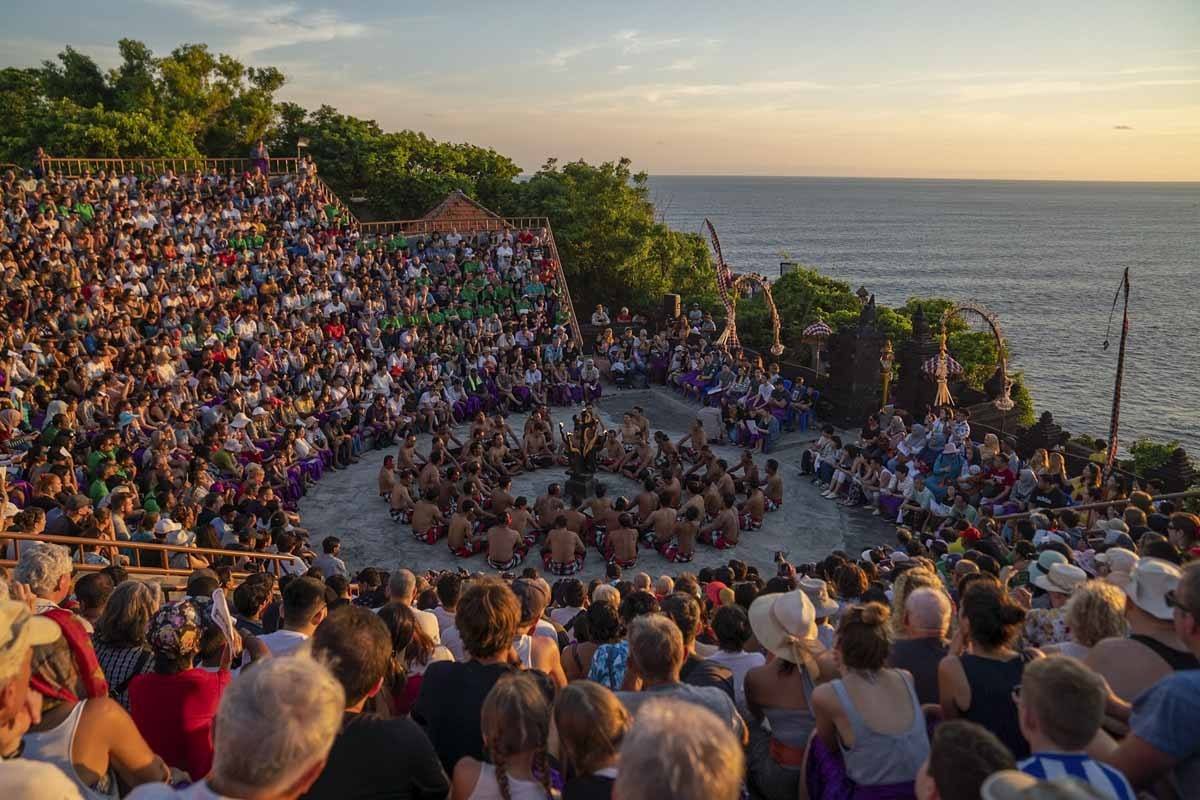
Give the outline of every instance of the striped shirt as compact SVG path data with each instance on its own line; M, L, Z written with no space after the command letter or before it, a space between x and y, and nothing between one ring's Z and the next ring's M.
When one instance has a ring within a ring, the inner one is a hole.
M1103 796L1115 800L1135 800L1135 795L1128 781L1118 770L1094 760L1082 753L1045 753L1036 753L1018 764L1018 770L1042 780L1053 780L1067 777L1079 780L1089 785Z

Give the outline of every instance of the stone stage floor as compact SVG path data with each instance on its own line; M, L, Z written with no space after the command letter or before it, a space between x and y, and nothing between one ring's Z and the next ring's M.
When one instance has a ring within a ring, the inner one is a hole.
M785 484L784 505L780 510L767 514L760 531L743 531L738 546L723 551L699 544L691 564L670 563L653 550L643 548L636 569L656 576L722 565L735 558L756 566L764 576L774 575L773 553L785 550L793 563L818 560L837 548L854 554L875 545L894 542L894 528L862 509L848 509L821 497L819 489L797 474L802 445L816 436L811 432L786 434L770 455L755 454L761 470L769 456L779 459ZM352 573L368 565L390 570L405 567L417 571L463 567L471 571L491 571L482 554L465 560L453 556L442 541L432 546L415 540L408 525L391 521L386 501L377 494L377 474L385 455L394 449L364 453L359 463L344 470L327 472L300 503L302 524L310 533L310 545L317 550L323 537L333 534L342 539L342 556ZM618 427L624 410L640 404L650 421L652 430L664 430L676 441L683 436L699 407L664 388L620 391L606 387L606 393L596 408L606 427ZM513 479L513 496L527 495L531 505L550 483L566 481L565 466L522 473ZM608 486L610 498L624 495L632 499L640 488L634 481L604 473L597 478ZM595 548L590 548L580 578L604 576L605 559ZM560 420L570 430L573 408L555 408L552 413L556 428ZM733 464L740 458L738 447L714 446L716 453ZM543 567L537 548L530 550L522 567ZM512 415L510 425L520 434L525 415ZM427 451L429 437L426 433L418 438L420 451Z

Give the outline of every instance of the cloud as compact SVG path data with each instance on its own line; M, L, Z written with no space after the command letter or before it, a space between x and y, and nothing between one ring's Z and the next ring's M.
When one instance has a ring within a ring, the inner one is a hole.
M681 37L670 37L650 38L636 30L627 30L619 32L613 37L620 46L623 53L628 54L638 54L653 53L680 46L686 41Z
M264 51L298 44L319 43L360 36L368 30L365 25L343 19L336 11L328 9L307 10L292 1L257 7L243 6L233 0L157 0L160 4L179 9L203 22L229 30L237 36L227 48L237 55L248 55Z
M640 84L588 93L572 100L577 104L604 103L616 100L639 100L652 105L674 102L683 99L729 97L781 97L807 92L821 92L830 89L829 85L803 80L760 80L731 83L662 83Z
M1044 96L1067 95L1112 92L1135 89L1174 87L1200 85L1200 78L1181 78L1175 79L1117 80L1035 80L979 84L969 84L958 87L951 92L960 99L968 101L991 100L1028 96Z
M694 58L688 58L684 59L677 59L662 68L663 70L679 72L688 71L695 71L698 67L698 61Z
M1114 125L1113 128L1115 130L1127 131L1135 129L1129 125L1120 124L1118 125Z
M609 71L613 74L620 74L629 71L633 69L632 65L626 64L617 64Z

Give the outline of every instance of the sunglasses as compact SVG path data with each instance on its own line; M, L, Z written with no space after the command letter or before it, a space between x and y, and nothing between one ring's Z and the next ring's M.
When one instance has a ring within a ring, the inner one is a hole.
M1177 600L1176 590L1170 590L1165 593L1164 598L1166 604L1169 608L1176 609L1189 614L1194 614L1193 610Z

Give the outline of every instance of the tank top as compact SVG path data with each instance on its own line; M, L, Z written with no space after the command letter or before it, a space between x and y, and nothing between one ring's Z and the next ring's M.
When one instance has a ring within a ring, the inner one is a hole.
M929 755L929 743L925 719L912 682L906 675L902 675L912 708L913 720L908 729L898 734L886 734L871 729L854 705L842 681L838 679L832 682L840 703L851 725L854 736L854 746L842 749L847 776L860 787L908 783L914 781L920 766Z
M532 635L524 634L514 639L514 648L524 668L528 670L532 668Z
M813 685L807 671L802 666L797 668L801 672L802 688L807 707L803 709L763 707L763 713L770 725L771 737L788 746L802 749L806 746L808 739L815 727L815 719L811 710L811 696Z
M1012 699L1012 691L1020 682L1028 657L1024 652L1006 662L968 654L961 655L960 660L971 691L971 706L963 711L964 718L981 725L996 735L1010 750L1018 761L1028 757L1030 753L1029 745L1020 731L1017 708Z
M1176 650L1151 637L1139 634L1131 634L1129 638L1149 648L1167 663L1175 671L1195 669L1200 668L1200 661L1190 652Z
M495 768L491 763L481 763L479 778L468 800L503 800L496 777ZM508 779L509 797L513 800L547 800L547 794L539 782L532 780L524 780L515 778L510 775Z
M111 772L102 777L95 787L89 787L81 781L75 769L72 754L75 734L87 700L77 703L68 716L55 728L39 732L28 732L23 738L23 757L50 764L58 768L76 785L83 796L89 800L105 800L119 797Z

